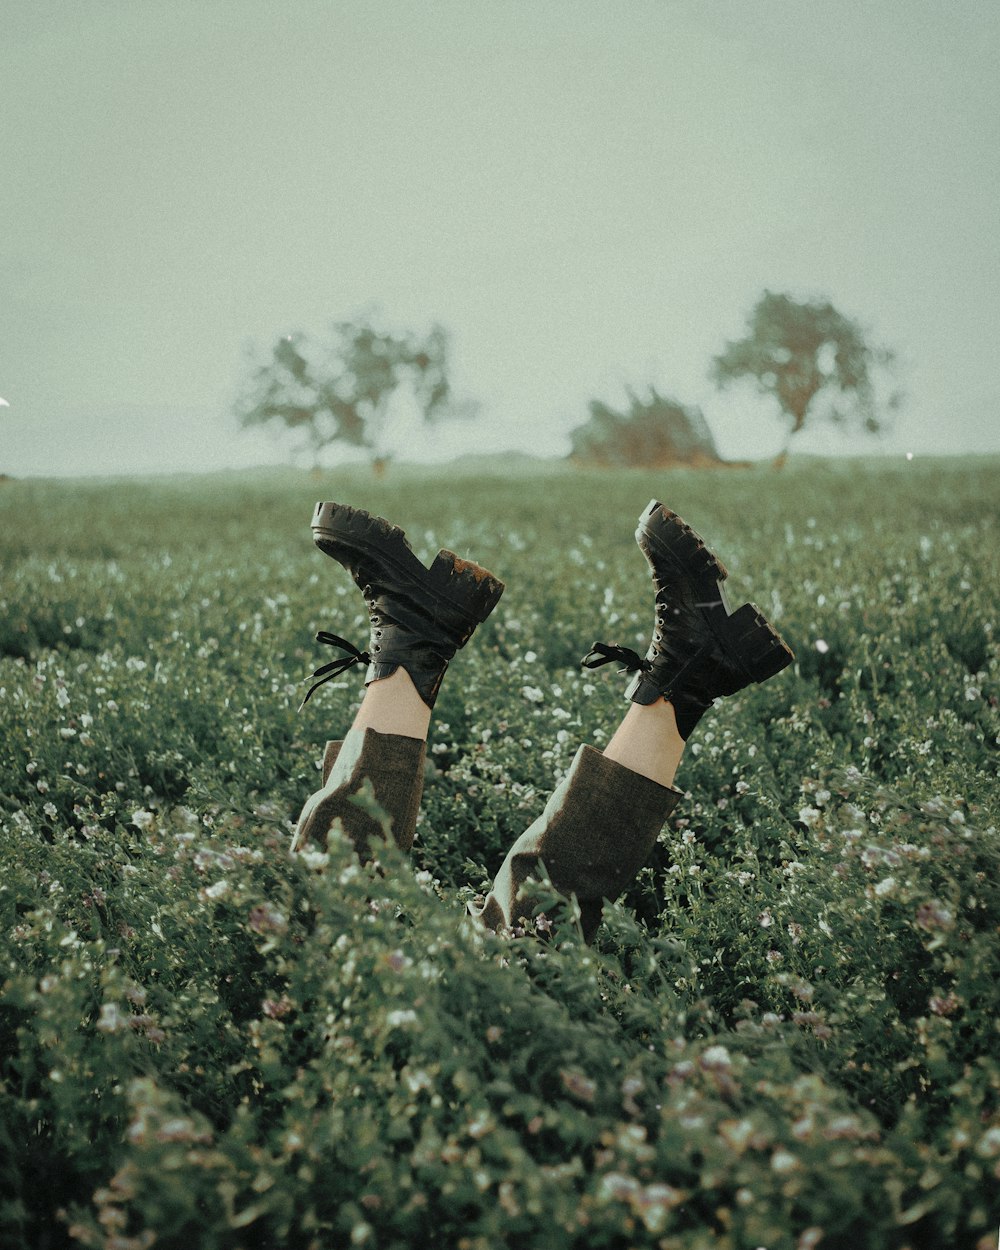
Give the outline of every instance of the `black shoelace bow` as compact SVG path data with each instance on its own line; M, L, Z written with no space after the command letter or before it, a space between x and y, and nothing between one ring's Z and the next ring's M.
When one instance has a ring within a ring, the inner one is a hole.
M618 662L623 665L618 672L650 671L652 667L651 662L640 656L635 650L620 645L595 642L591 649L581 662L582 666L592 670L611 662Z
M366 651L362 652L345 639L326 631L321 631L316 634L316 641L325 645L335 646L348 653L346 656L323 665L313 672L312 677L318 678L310 688L301 702L299 710L303 708L313 694L321 685L359 663L367 664L371 663L371 655Z

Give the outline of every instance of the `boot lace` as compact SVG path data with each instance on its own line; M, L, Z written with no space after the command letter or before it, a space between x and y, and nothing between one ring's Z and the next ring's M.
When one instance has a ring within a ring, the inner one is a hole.
M334 646L348 653L345 657L331 661L313 671L312 677L317 678L304 697L299 707L300 712L317 689L328 681L357 664L371 664L371 656L368 651L361 651L345 639L326 631L321 631L316 634L316 641L325 645Z
M618 644L595 642L591 649L581 662L582 666L593 670L611 662L618 662L622 664L618 672L651 671L652 665L650 661L642 657L634 650Z

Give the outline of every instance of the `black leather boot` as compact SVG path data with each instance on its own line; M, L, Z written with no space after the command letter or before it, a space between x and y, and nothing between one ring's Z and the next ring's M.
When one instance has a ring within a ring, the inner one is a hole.
M623 670L635 673L624 696L646 706L663 697L673 704L680 736L686 740L700 718L717 697L732 694L750 684L763 682L791 663L795 655L754 604L747 603L732 612L723 584L728 572L695 531L669 509L653 499L639 520L635 538L651 568L655 592L655 627L646 658L621 645L596 643L582 664L592 669L614 660L622 662Z
M321 550L345 567L362 592L368 607L371 627L369 647L364 653L336 635L322 632L316 640L349 652L348 657L323 666L312 675L318 679L303 699L303 706L318 687L354 664L367 663L366 685L404 667L425 703L433 708L446 667L456 651L467 643L477 625L488 617L502 596L504 584L482 567L463 560L450 551L441 550L427 569L412 551L403 531L378 516L334 502L317 503L312 522L313 539Z

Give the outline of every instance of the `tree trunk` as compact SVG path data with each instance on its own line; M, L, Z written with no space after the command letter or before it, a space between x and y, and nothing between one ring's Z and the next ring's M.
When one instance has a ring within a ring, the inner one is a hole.
M804 414L797 415L781 450L772 462L772 469L776 471L783 469L787 462L791 441L795 434L803 427L805 420Z
M311 478L315 480L320 478L322 474L322 468L320 458L325 443L320 440L317 429L314 424L311 428L312 438L311 437L312 463L310 474Z

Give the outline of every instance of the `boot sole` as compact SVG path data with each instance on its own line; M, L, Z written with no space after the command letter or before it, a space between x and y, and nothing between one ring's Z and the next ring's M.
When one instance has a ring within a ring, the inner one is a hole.
M486 620L501 598L506 585L484 568L461 558L447 549L440 549L428 569L415 555L402 529L363 510L332 502L319 502L316 506L311 525L314 542L324 553L341 563L340 554L345 550L362 554L375 551L380 560L401 580L479 625Z
M714 581L718 597L701 605L710 626L728 659L741 668L751 682L760 683L780 672L794 660L794 653L756 605L748 602L733 612L723 583L728 578L728 570L695 530L669 509L653 499L641 516L636 531L636 541L645 544L669 565L689 577L696 577L707 589Z
M724 583L728 576L728 570L695 530L669 509L653 499L639 519L635 536L641 547L643 542L670 566L687 576L703 580L706 584L714 582L718 593L718 604L710 600L703 607L707 611L721 605L728 616L731 611Z

